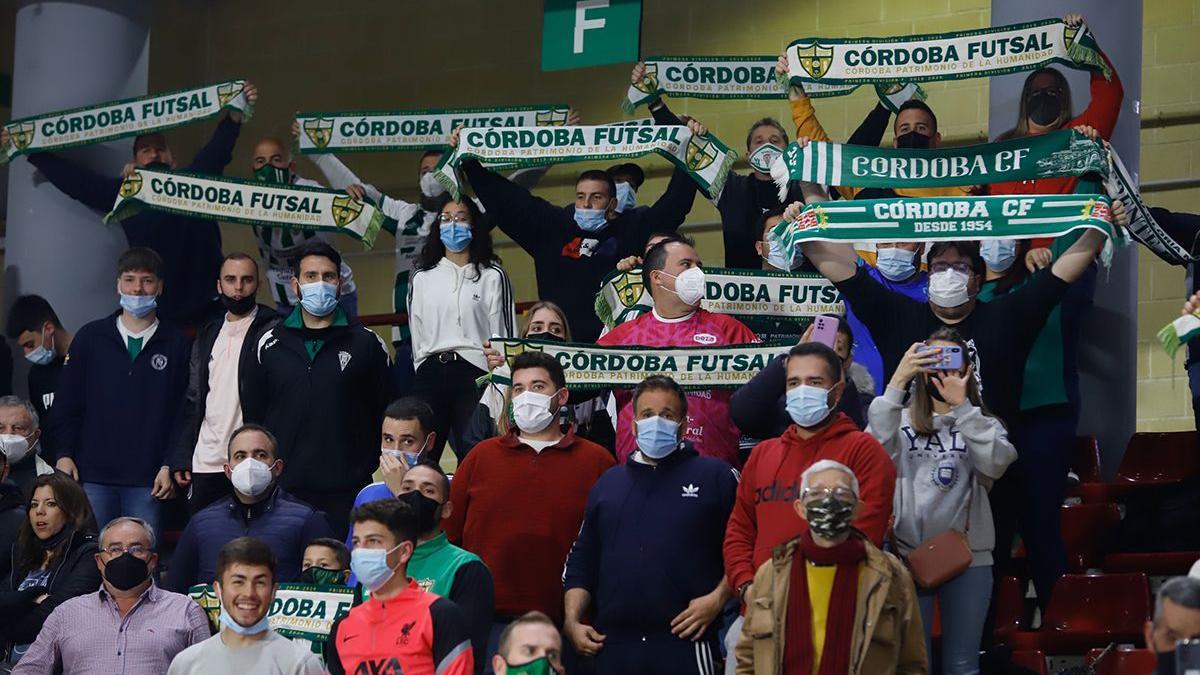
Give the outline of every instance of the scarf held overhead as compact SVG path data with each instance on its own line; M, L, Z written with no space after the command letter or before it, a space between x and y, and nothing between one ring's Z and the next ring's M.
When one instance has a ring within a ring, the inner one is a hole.
M344 193L325 189L277 185L185 173L137 169L123 181L113 208L104 220L110 222L132 216L146 208L199 218L297 230L341 232L362 241L367 248L371 247L380 229L388 219L370 203L358 201Z
M790 273L760 270L704 268L706 285L702 308L708 311L730 315L747 324L764 317L792 324L801 329L815 316L829 313L840 314L844 312L840 292L820 274ZM605 278L595 300L596 314L607 327L611 328L652 309L653 301L642 280L642 270L635 269L628 272L615 271Z
M455 171L465 159L474 158L492 169L518 168L568 162L635 158L653 153L661 155L686 172L715 201L719 199L729 171L737 155L712 134L695 137L686 126L638 125L602 125L548 128L534 127L464 129L453 152L444 154L435 172L436 177L456 199L461 198L461 188Z
M669 375L683 387L689 389L735 388L744 384L792 345L787 343L761 343L707 347L676 348L672 347L603 346L510 338L493 337L490 342L495 349L501 350L509 369L516 355L528 351L539 351L553 356L563 367L568 387L582 389L613 388L634 388L650 375ZM503 385L512 383L498 368L489 376L493 383Z
M735 100L787 99L787 84L780 81L776 72L777 58L772 56L664 56L646 58L645 63L646 74L640 82L630 85L621 107L627 113L664 95L676 98ZM882 103L895 113L900 105L911 98L925 99L925 92L914 84L876 85L876 91ZM850 94L859 88L859 83L845 84L810 83L805 86L806 94L814 99Z
M786 50L790 81L805 84L812 82L837 85L921 82L986 77L1031 70L1057 63L1070 67L1103 72L1106 79L1111 79L1111 72L1095 40L1085 25L1070 27L1057 18L1040 21L959 32L895 37L834 38L808 37L793 41Z
M387 111L309 112L297 113L296 120L300 126L299 147L303 154L362 151L392 151L426 149L441 149L447 145L449 136L456 127L509 127L564 126L568 118L568 106L564 104L532 105L534 106Z
M14 120L4 125L10 137L0 153L0 165L18 155L58 150L160 131L216 116L225 108L241 111L248 118L253 110L244 97L245 80L231 80L214 84L149 96L121 100Z
M942 187L962 186L1063 176L1078 176L1090 173L1108 176L1108 152L1103 143L1091 140L1077 131L1063 130L1046 134L964 147L928 149L903 149L841 144L817 141L802 147L792 142L771 166L771 174L780 190L781 200L785 197L789 180L805 181L824 185L885 188Z
M876 243L1057 237L1079 229L1096 229L1111 239L1116 236L1111 221L1111 201L1104 195L1065 194L1051 195L925 198L899 198L823 202L806 205L796 222L782 221L768 234L786 251L806 241L872 242Z

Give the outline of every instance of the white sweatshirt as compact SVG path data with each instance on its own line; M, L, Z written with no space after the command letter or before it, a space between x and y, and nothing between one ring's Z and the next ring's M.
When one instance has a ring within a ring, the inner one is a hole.
M477 268L471 264L460 267L444 257L432 269L414 271L408 288L407 306L414 364L418 368L431 354L454 351L483 371L488 371L482 343L494 336L509 337L515 335L515 310L510 280L502 268L495 263Z

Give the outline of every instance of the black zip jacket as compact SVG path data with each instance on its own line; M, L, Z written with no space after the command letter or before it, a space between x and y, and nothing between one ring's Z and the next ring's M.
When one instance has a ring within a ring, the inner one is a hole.
M0 616L5 617L0 623L0 643L25 644L34 642L46 619L58 605L71 598L95 591L100 587L101 579L94 557L98 551L97 536L91 533L73 532L66 552L51 564L48 585L45 589L17 591L29 570L15 568L16 544L11 548L10 571L0 588ZM34 602L44 592L49 596L41 603Z
M224 315L202 326L198 332L192 350L189 365L189 379L185 396L182 428L179 441L170 459L171 470L191 470L194 453L200 429L206 414L206 403L209 392L209 364L213 347L225 320ZM254 358L258 342L264 332L278 323L281 317L272 309L259 303L257 313L251 324L240 351L239 363ZM239 397L242 397L243 381L239 378Z

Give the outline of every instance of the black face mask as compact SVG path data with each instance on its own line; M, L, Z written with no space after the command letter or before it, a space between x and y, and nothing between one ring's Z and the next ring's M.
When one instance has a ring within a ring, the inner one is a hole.
M931 142L931 137L916 131L911 131L896 137L896 143L898 148L923 149L929 149Z
M38 546L44 550L50 550L57 547L72 536L74 529L65 525L62 530L46 539L34 538L33 542Z
M300 578L301 583L304 583L321 586L332 586L341 585L344 579L342 571L325 569L319 567L313 566L302 570Z
M945 403L945 401L941 394L933 383L933 376L930 376L925 382L926 391L933 399L939 402Z
M1155 651L1156 661L1156 666L1155 675L1176 675L1176 655L1174 651L1160 652Z
M396 498L412 507L417 517L418 528L422 535L427 534L434 530L437 524L437 519L440 503L426 496L416 489L409 492L400 494Z
M234 299L221 293L220 297L221 301L229 313L239 316L247 314L256 304L256 296L252 295L248 295L239 299Z
M1046 90L1034 92L1027 100L1027 110L1029 119L1040 126L1047 126L1055 122L1059 117L1062 107L1061 97L1054 95Z
M563 336L558 335L547 332L541 332L533 333L531 332L526 335L526 339L560 342L566 342Z
M132 589L147 580L149 575L148 562L127 552L107 562L104 569L104 577L114 588L124 591Z
M152 162L143 167L148 170L155 171L171 171L170 167L167 163L163 162Z

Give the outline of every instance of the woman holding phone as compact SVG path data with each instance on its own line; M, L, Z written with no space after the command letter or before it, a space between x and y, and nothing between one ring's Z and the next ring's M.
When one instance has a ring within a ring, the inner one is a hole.
M876 398L869 407L867 430L883 445L897 466L897 480L894 501L894 545L904 558L923 542L953 529L965 533L972 555L970 567L938 588L919 588L918 598L925 630L927 654L931 648L930 635L936 598L942 617L942 672L955 675L979 672L979 648L992 590L992 551L995 541L987 490L1017 457L1002 421L986 412L970 362L967 345L954 328L940 328L923 343L914 343L902 358L883 395Z

